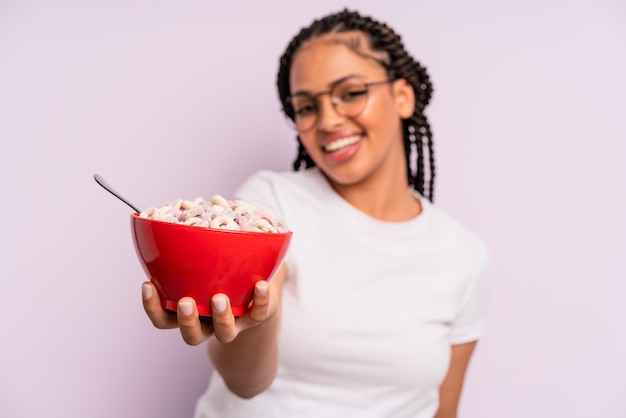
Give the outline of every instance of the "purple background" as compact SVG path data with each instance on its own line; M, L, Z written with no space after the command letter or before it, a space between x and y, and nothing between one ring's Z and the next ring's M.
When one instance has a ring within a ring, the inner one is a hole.
M77 1L4 1L0 3L0 180L3 201L0 207L1 278L0 283L0 417L190 417L196 397L206 388L210 367L203 347L186 347L176 332L153 329L140 306L140 283L145 279L130 240L129 209L97 186L91 175L99 173L139 206L159 205L173 199L231 193L240 182L259 168L288 169L295 153L294 138L280 115L274 84L278 57L290 37L313 18L344 7L344 2L325 0L307 2L267 1L214 2L149 0ZM435 134L438 168L436 203L485 237L493 253L494 279L488 330L471 364L460 411L464 418L591 417L618 418L626 416L624 401L626 290L626 131L624 127L626 6L619 0L497 2L499 1L347 2L391 24L401 34L409 50L430 70L436 91L428 112Z

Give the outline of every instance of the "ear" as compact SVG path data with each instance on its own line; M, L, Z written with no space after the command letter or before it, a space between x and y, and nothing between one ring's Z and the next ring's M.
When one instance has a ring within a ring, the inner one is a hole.
M394 81L393 84L393 91L397 110L400 117L404 119L411 117L415 109L415 95L412 85L405 79L401 78Z

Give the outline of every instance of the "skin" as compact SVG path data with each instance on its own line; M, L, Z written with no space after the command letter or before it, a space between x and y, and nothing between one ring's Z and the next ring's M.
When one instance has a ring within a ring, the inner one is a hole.
M440 401L439 408L434 418L457 418L458 414L458 407L467 368L477 341L461 344L451 346L451 362L447 373L440 387L439 392Z
M335 111L327 94L319 97L320 113L318 127L299 136L308 153L325 175L333 188L352 205L374 218L386 221L406 221L421 214L421 205L409 190L402 139L401 120L407 118L413 113L415 102L413 89L405 79L370 88L366 109L356 118L346 118ZM271 385L278 369L278 340L281 312L280 298L287 271L284 265L271 281L257 283L253 300L246 314L239 318L233 318L227 295L217 294L212 299L214 311L220 298L227 302L224 312L213 312L212 322L200 321L195 302L192 298L181 298L176 315L161 309L157 291L150 282L144 283L144 309L156 328L179 328L184 341L193 346L208 340L208 353L214 366L232 392L244 398L254 397ZM365 40L359 32L321 36L303 44L294 57L290 73L291 91L314 94L328 90L334 82L349 75L357 75L367 82L387 79L385 70L377 61L355 53L341 42L356 36L366 45ZM452 346L449 370L440 388L440 407L435 418L456 418L464 377L476 342ZM332 141L359 134L362 138L355 147L347 151L348 158L330 158L323 147Z
M217 294L212 297L212 305L213 309L211 321L203 321L199 318L196 303L192 298L182 298L179 302L176 314L163 310L155 287L149 282L144 282L142 291L144 309L155 327L161 329L179 328L183 339L189 345L198 345L208 340L208 354L216 371L220 373L229 389L238 396L249 399L267 389L276 375L278 364L278 335L280 324L280 298L286 275L286 268L284 264L269 282L263 281L257 282L251 304L245 315L238 318L233 317L227 295ZM215 301L221 298L226 301L226 310L217 313ZM184 307L190 310L186 313Z
M401 119L409 117L413 112L415 101L413 90L407 80L401 79L392 83L371 88L366 107L357 118L352 119L339 115L332 106L328 94L319 98L320 114L317 128L300 134L301 142L313 160L326 176L332 186L343 198L368 215L384 221L404 221L414 218L422 211L419 202L409 191L402 138ZM295 55L290 74L290 84L292 92L307 92L312 94L329 89L334 82L349 75L357 75L367 82L384 80L388 77L385 70L377 61L356 54L344 44L335 40L359 35L349 34L323 36L305 43ZM322 148L331 141L356 134L363 135L358 151L348 160L335 164Z

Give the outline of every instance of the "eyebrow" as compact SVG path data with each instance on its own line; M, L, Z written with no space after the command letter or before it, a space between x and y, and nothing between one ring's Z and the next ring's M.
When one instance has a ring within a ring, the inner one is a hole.
M331 89L338 84L339 84L344 81L351 78L363 78L366 76L359 74L349 74L345 76L333 81L329 83L328 88ZM296 96L301 95L312 96L313 94L312 92L305 90L299 90L291 94L291 96Z

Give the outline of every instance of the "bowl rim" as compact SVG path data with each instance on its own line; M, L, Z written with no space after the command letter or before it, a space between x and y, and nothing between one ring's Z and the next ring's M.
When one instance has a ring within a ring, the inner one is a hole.
M165 225L169 225L172 227L184 228L188 230L207 231L221 233L231 233L244 235L265 236L280 236L293 235L293 231L289 230L285 232L261 232L253 231L231 230L218 228L204 227L179 223L168 222L164 221L141 217L139 212L131 213L131 220L137 220L150 222Z

